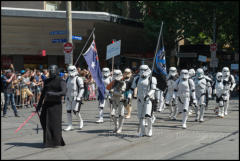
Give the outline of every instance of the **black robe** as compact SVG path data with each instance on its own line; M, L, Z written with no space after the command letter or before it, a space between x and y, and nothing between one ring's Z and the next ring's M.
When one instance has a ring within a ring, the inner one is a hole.
M43 142L46 148L47 147L62 146L66 145L62 137L62 124L61 126L62 120L62 96L66 95L66 82L59 77L57 76L53 78L49 78L44 81L44 86L38 105L38 109L39 111L42 106L42 110L40 116L40 120L43 130Z

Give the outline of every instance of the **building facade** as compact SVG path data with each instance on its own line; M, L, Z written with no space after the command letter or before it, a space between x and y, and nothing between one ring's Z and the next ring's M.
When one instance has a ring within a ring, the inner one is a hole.
M33 68L37 68L41 67L45 68L51 64L57 64L61 67L65 67L63 47L63 43L67 36L65 32L66 30L66 11L56 11L51 5L47 5L46 1L19 1L15 3L10 1L2 1L1 16L1 38L2 42L1 47L1 60L2 68L6 68L10 63L14 63L16 70L20 70L27 67ZM143 28L143 24L135 20L104 12L72 11L72 36L81 36L83 40L73 40L74 51L73 49L74 64L93 28L95 28L95 38L101 65L101 67L111 65L111 60L106 61L106 48L112 41L112 39L121 40L121 55L115 59L121 62L121 57L125 57L133 55L137 55L137 57L148 57L149 54L153 53L154 47L150 40L147 40L147 38ZM85 61L82 56L76 65L86 67ZM42 56L42 50L46 51L46 56ZM131 67L132 62L129 62L129 67Z

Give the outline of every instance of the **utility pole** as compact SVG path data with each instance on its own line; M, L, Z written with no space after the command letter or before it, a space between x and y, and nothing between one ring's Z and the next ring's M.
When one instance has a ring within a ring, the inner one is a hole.
M216 9L214 9L213 16L213 44L216 44ZM212 53L212 59L216 59L216 51ZM215 73L216 70L216 66L213 67L213 72Z
M66 1L66 11L67 27L67 42L72 43L72 14L71 12L72 8L71 1ZM71 55L70 64L73 65L73 49L72 52L70 55Z

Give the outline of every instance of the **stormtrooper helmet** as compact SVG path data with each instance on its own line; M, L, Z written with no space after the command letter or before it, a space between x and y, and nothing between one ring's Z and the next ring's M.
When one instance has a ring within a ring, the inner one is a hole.
M216 79L219 81L223 80L222 79L222 72L218 72L216 75Z
M223 67L222 71L222 75L224 79L230 76L230 71L228 67Z
M132 75L131 69L127 68L124 70L124 77L126 78L130 78Z
M75 66L74 65L70 65L67 70L68 70L68 72L69 76L73 77L77 75L78 73L78 72Z
M195 75L195 71L192 67L192 69L189 69L189 77L194 77Z
M170 67L169 70L169 76L176 76L177 75L177 71L176 67Z
M200 79L204 77L204 70L202 68L198 68L196 72L196 75L198 79Z
M189 78L189 74L188 70L184 69L182 71L181 69L180 78L183 80L187 80Z
M149 65L141 65L140 68L140 75L143 79L144 78L148 77L151 73L151 71L149 67L147 66Z
M104 78L106 78L110 76L110 69L106 67L102 69L102 74Z
M114 69L113 76L113 80L115 80L120 81L122 78L123 77L122 74L121 70L116 69L115 71Z

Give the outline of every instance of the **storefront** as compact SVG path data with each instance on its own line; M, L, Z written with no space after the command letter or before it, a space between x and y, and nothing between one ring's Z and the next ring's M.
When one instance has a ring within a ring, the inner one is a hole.
M17 71L26 67L35 68L41 65L45 68L51 64L56 64L64 68L63 40L67 38L66 31L66 11L48 11L33 9L21 9L2 7L1 10L1 20L2 24L1 31L2 40L1 49L2 53L1 62L6 67L9 62L13 62ZM155 48L150 44L146 43L147 39L142 24L134 20L126 19L122 17L103 12L90 12L72 11L72 36L81 36L83 40L73 40L73 44L74 48L73 53L73 61L75 62L82 50L82 49L92 30L95 26L95 39L100 61L101 67L107 65L105 57L106 57L106 46L112 42L112 39L121 40L121 53L147 53ZM82 56L77 63L77 66L86 65ZM46 56L40 56L42 50L46 50ZM53 33L59 33L57 34L51 34Z

